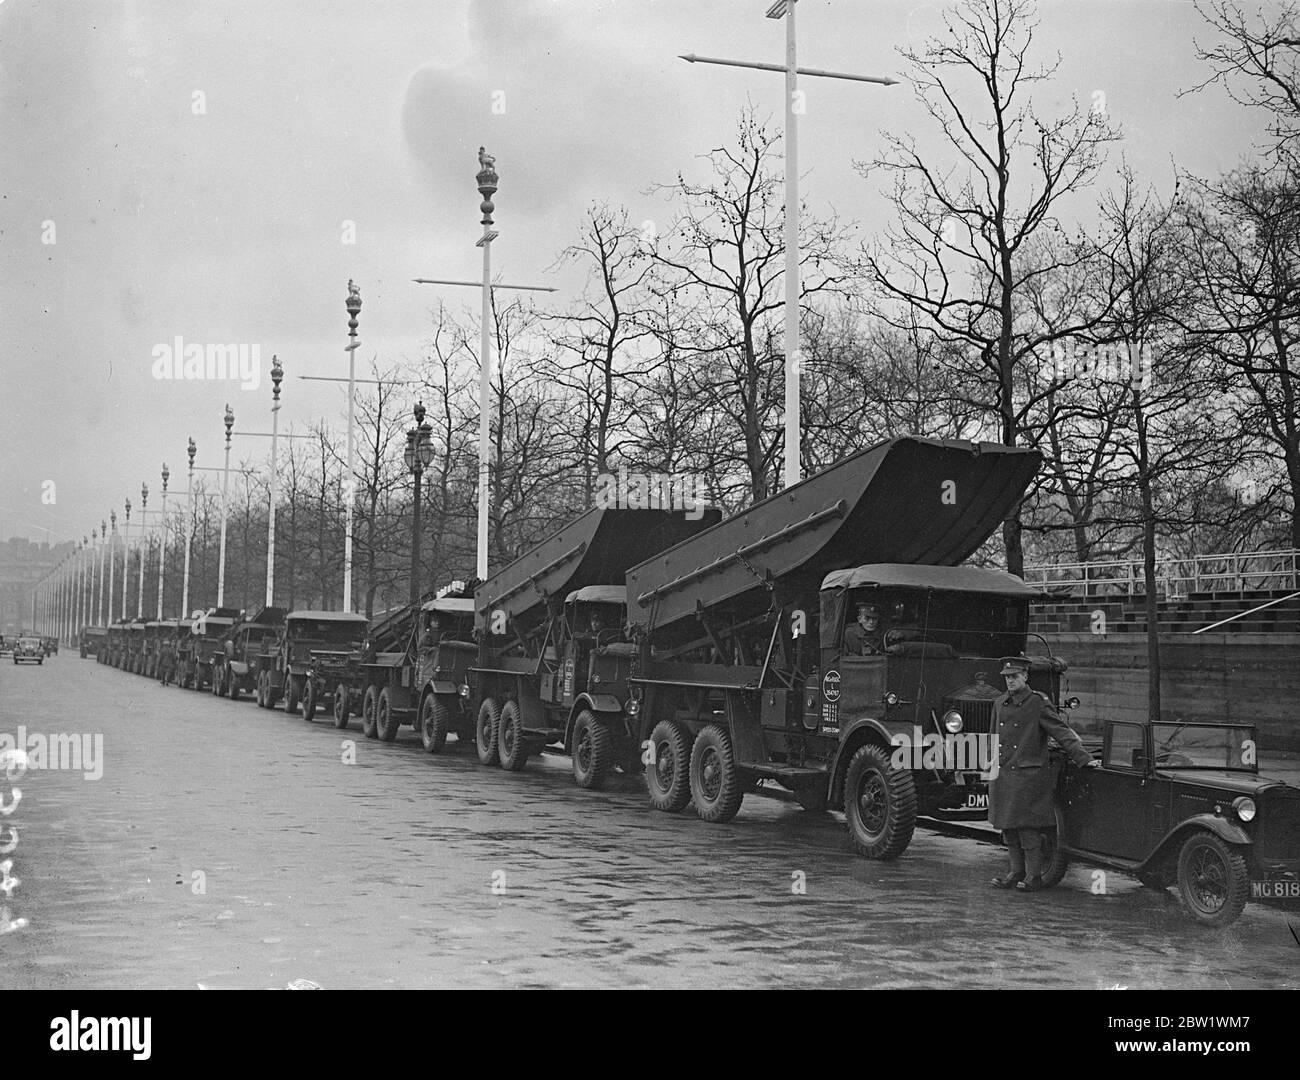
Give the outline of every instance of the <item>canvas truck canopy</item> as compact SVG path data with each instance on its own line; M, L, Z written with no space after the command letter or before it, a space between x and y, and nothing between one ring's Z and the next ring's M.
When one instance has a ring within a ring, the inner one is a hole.
M448 596L432 599L422 605L422 611L448 613L463 615L471 615L474 611L474 600L470 597L457 598Z
M366 624L367 620L364 615L357 613L347 613L336 611L298 610L287 614L287 621L309 621Z
M604 603L626 605L627 590L625 585L593 585L571 592L566 598L565 603Z

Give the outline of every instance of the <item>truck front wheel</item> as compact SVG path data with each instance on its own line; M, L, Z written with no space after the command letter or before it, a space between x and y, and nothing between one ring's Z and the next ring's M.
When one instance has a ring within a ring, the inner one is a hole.
M684 808L691 798L690 772L691 742L689 733L683 725L675 721L661 721L655 725L650 737L651 756L646 769L647 787L652 805L663 812L676 813Z
M528 748L522 729L522 719L518 702L512 699L507 701L501 709L498 728L498 756L502 767L510 771L521 771L525 766L528 755Z
M377 715L378 693L376 686L370 685L365 690L362 703L362 730L364 737L372 739L377 738Z
M575 723L572 739L572 758L574 778L579 787L591 790L601 789L613 765L614 750L612 738L608 729L588 710L584 710L579 715Z
M287 681L285 697L285 712L291 716L297 713L301 699L304 680L304 676L290 674Z
M868 745L858 749L851 760L845 781L844 806L851 841L858 853L872 859L891 859L902 853L908 845L915 827L917 804L914 780L910 772L891 768L886 752L878 746Z
M440 752L444 748L452 717L452 709L435 694L431 693L426 695L421 705L420 724L421 739L424 750L431 754Z
M376 706L376 725L377 735L380 741L387 742L395 741L400 725L400 719L393 713L391 695L388 687L384 687L379 693Z
M315 678L308 678L305 683L302 704L302 717L308 722L312 721L318 708L318 693Z
M732 743L729 732L719 724L709 724L701 731L692 748L690 758L690 791L699 817L707 822L722 823L733 819L742 805L744 793L740 772L735 763Z
M334 726L338 729L346 729L349 723L350 713L349 686L341 681L335 688L333 699L333 708Z
M489 697L482 702L477 718L476 731L476 748L479 761L486 766L496 763L498 758L498 741L500 714L500 708L495 699Z

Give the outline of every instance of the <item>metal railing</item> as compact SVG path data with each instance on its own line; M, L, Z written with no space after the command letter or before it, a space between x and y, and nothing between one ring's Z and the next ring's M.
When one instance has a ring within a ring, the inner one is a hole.
M1193 593L1300 589L1300 550L1290 549L1204 555L1190 558L1157 559L1156 567L1158 593L1168 599L1178 599ZM1139 559L1027 566L1024 575L1026 583L1048 592L1066 592L1086 596L1132 596L1144 593L1143 562Z

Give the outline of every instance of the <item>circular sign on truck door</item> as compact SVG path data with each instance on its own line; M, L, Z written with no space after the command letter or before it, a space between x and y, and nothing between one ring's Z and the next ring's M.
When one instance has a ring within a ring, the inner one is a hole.
M823 677L822 688L824 698L829 702L837 702L840 696L841 677L839 671L831 669L827 671Z

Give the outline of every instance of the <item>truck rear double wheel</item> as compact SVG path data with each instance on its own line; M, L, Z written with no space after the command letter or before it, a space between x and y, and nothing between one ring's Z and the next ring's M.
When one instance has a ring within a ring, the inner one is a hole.
M350 715L350 707L349 688L346 683L340 682L335 689L333 699L333 708L334 726L339 729L346 729L349 723Z
M651 732L651 758L646 767L647 787L652 805L663 812L676 813L683 809L691 799L690 768L692 738L688 729L678 721L659 721Z
M850 762L845 780L844 808L851 841L858 853L872 859L891 859L902 853L910 842L917 816L917 801L913 776L909 771L892 768L886 750L876 745L865 745L857 750Z
M371 685L366 688L363 698L361 715L363 736L374 740L377 736L377 718L378 692L377 687Z
M691 794L699 817L707 822L722 823L733 819L741 807L745 791L743 780L735 762L733 746L729 732L719 724L709 724L698 735L691 750L689 776Z
M384 687L379 691L376 708L376 721L377 735L380 741L387 742L392 742L396 739L402 719L393 711L390 691L388 687Z
M498 762L498 739L501 708L495 699L490 697L484 700L480 707L476 724L476 747L478 759L483 765L490 765Z
M505 702L501 709L498 725L498 755L502 768L512 771L519 771L523 769L528 757L528 745L522 729L522 716L517 700L511 699Z
M444 747L453 717L452 706L446 702L436 693L428 693L424 698L421 705L420 718L421 741L425 751L431 754L440 752Z
M574 778L579 787L591 790L597 790L603 787L614 762L614 744L612 736L606 725L599 721L590 710L583 710L576 720L572 737L572 758Z

